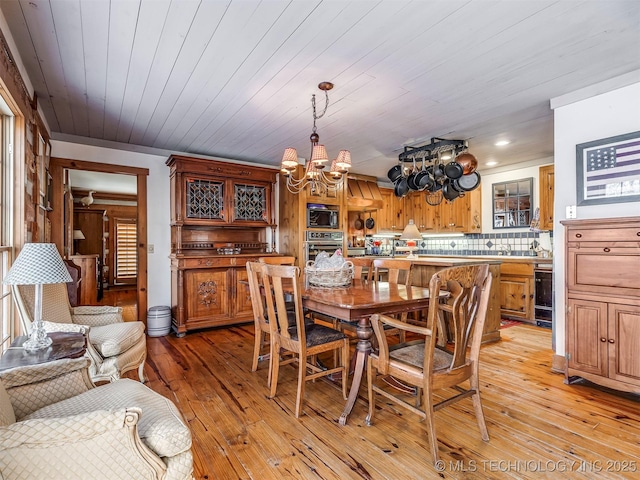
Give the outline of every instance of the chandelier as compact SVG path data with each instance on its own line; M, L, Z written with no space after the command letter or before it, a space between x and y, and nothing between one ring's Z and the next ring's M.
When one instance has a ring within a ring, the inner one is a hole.
M286 179L287 189L294 194L298 194L308 185L313 193L320 194L335 193L343 183L343 175L347 173L351 165L351 156L349 150L340 150L339 155L332 161L327 173L326 169L329 158L324 145L319 144L319 137L317 130L316 121L324 116L329 104L328 91L332 89L334 85L329 82L321 82L317 88L325 92L325 104L321 113L317 115L315 94L312 95L313 125L312 132L310 136L311 146L311 153L308 161L305 161L304 171L301 177L296 178L298 166L298 156L295 148L289 147L285 149L281 164L281 172Z

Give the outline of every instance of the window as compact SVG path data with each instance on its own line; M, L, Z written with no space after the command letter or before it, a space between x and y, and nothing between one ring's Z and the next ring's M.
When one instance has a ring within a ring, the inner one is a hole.
M533 178L526 178L526 179L497 183L493 183L493 228L516 228L529 227L532 219L531 213L532 207L532 190Z
M115 283L135 283L137 276L137 227L135 219L116 219L115 234L116 249L115 256Z
M12 187L13 169L13 144L12 139L14 135L14 119L2 97L0 97L0 274L2 279L7 273L11 264L12 227L13 217L13 191ZM10 286L2 284L0 292L0 353L4 351L11 343L13 333L13 307Z

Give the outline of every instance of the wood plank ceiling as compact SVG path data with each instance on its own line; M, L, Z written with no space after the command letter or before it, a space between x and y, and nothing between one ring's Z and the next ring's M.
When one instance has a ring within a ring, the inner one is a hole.
M90 0L2 0L0 6L54 138L91 143L100 140L277 165L286 146L296 147L300 156L308 156L312 123L311 95L315 93L321 109L325 100L316 85L323 80L335 83L326 116L317 121L319 135L332 157L342 148L351 150L355 171L384 179L404 145L422 145L432 137L468 139L471 151L480 159L482 172L486 161L495 160L502 169L552 162L553 149L553 116L548 104L550 99L640 68L640 3L635 0L585 1L524 0L520 1L344 1ZM506 137L512 143L500 150L493 143Z

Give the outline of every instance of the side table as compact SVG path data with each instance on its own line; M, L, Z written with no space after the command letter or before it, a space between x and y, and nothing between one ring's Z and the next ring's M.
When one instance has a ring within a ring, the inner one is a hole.
M29 338L26 336L18 336L0 358L0 371L15 367L33 365L48 362L65 358L77 358L83 356L86 351L86 335L75 332L52 332L47 334L52 340L52 344L47 348L32 352L26 350L21 346Z

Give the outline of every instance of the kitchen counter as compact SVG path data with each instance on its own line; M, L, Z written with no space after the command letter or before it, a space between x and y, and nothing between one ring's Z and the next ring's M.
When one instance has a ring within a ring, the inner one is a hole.
M467 256L448 257L423 255L416 259L411 259L412 263L412 274L411 283L414 285L428 287L431 278L433 274L445 268L483 263L490 264L489 269L493 277L489 304L486 318L482 343L496 342L500 340L500 324L501 320L500 301L500 270L501 260L494 258L466 257ZM374 257L367 258L391 258L389 257ZM397 256L394 258L407 258Z
M495 255L462 256L464 255L456 256L426 255L418 255L419 259L441 259L445 260L454 259L463 259L467 262L471 260L474 262L481 261L498 261L501 263L515 263L538 264L546 264L553 265L553 259L548 257L526 256Z

